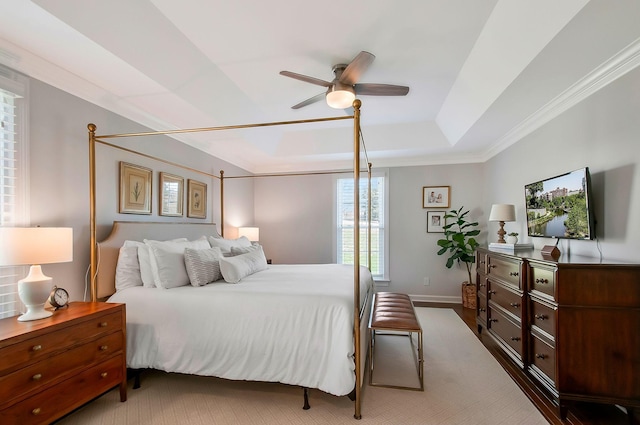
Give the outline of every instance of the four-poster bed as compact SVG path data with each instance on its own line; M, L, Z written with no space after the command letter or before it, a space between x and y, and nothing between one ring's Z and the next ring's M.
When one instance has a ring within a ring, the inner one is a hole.
M161 359L158 364L165 370L225 377L236 379L274 381L304 386L306 404L306 387L317 388L338 395L349 394L354 400L355 418L361 419L361 391L363 383L364 361L367 345L366 318L370 311L373 286L369 270L361 267L359 255L354 255L354 265L349 274L352 278L352 289L347 296L339 282L344 276L333 274L335 267L329 271L317 269L312 273L304 271L295 288L297 299L292 303L267 311L269 319L278 320L277 315L279 310L311 311L319 307L318 317L325 315L324 319L318 320L321 331L313 328L303 329L304 333L311 333L308 344L313 344L314 332L323 332L322 327L331 327L331 320L345 311L335 307L349 298L348 310L352 318L348 326L349 364L346 368L353 382L353 388L346 392L343 372L334 375L328 367L311 371L311 366L302 361L302 369L292 372L295 378L281 377L282 371L255 371L251 373L237 372L225 374L227 369L233 368L233 362L219 366L201 365L191 369L184 367L185 359ZM161 238L165 240L181 237L191 240L203 235L211 235L217 233L215 224L180 223L120 222L115 223L110 236L102 242L97 242L96 199L96 142L112 147L218 178L220 182L220 205L221 236L224 236L224 172L220 171L219 177L105 142L101 139L226 130L349 119L353 119L353 146L354 210L356 218L360 209L360 192L359 187L361 156L360 101L355 99L353 116L204 128L138 133L116 134L96 136L96 126L89 123L90 189L91 281L90 279L91 301L103 300L115 294L114 299L123 302L116 290L114 282L119 250L127 240L141 242L146 239ZM217 292L209 302L217 302L235 296L231 292L259 292L266 287L254 282L280 272L280 267L271 267L267 270L250 276L239 285L211 284L198 288L174 288L169 291L157 290L153 292L164 298L163 305L167 312L173 310L173 301L190 290L201 294ZM122 293L138 293L127 301L128 348L136 348L135 341L129 338L140 334L133 321L139 309L144 309L146 296L151 292L142 292L145 288L127 288ZM307 305L301 310L295 310L296 305L305 305L305 298L329 298L322 307ZM280 331L285 333L292 329L285 326L291 322L299 322L300 317L283 316L279 320ZM144 345L127 359L139 359L149 347ZM326 358L313 359L322 363L333 363L337 354L328 354ZM259 308L260 302L252 299L242 298L249 307ZM360 253L360 237L354 237L354 253ZM338 386L324 382L317 376L325 376L330 380L340 381ZM360 220L354 220L354 235L360 235ZM330 297L325 297L324 292L332 285L337 287ZM261 343L275 350L269 343L289 345L289 342L275 342L270 340ZM317 377L310 380L303 376L306 369ZM369 264L371 247L370 226L368 240ZM142 320L154 313L139 314ZM233 357L233 354L223 352L220 356ZM336 338L344 338L336 331L330 330L336 333ZM242 360L248 364L252 362L251 358ZM284 285L291 291L290 281ZM138 367L144 365L142 361L133 366ZM346 369L342 359L340 369ZM371 164L367 162L370 178ZM297 291L304 286L308 288L304 291ZM222 309L225 302L217 304ZM158 346L153 345L153 350L158 350ZM151 361L150 367L157 365ZM335 345L328 341L327 346ZM183 366L175 367L176 362ZM276 303L284 302L278 298ZM280 275L275 279L284 279ZM338 265L324 265L343 267Z

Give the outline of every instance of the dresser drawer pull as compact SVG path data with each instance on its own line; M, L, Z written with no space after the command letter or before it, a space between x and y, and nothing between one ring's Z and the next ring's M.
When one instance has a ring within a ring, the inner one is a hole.
M539 283L546 284L549 282L548 279L538 278L535 281L535 283Z
M39 415L41 412L41 408L36 408L31 411L31 413L34 415Z
M534 318L540 320L544 320L548 319L548 316L543 314L539 315L535 315L534 317L536 317Z
M33 346L31 350L34 351L39 351L43 348L42 347L41 345L37 345Z
M548 356L544 354L535 354L535 357L538 359L546 359Z
M483 260L482 259L479 263L481 264L485 264L486 262Z
M511 337L511 339L510 337L511 341L519 341L522 339L519 337Z
M517 276L520 274L517 272L511 272L510 271L509 276Z
M489 322L498 322L498 319L490 319Z
M515 308L519 308L520 307L520 303L510 303L510 307L511 306Z
M33 381L37 381L41 379L42 378L42 374L38 374L40 373L33 375L32 378Z
M486 286L486 284L482 283L478 285L480 286L478 287L482 288Z
M100 347L100 351L106 351L108 350L108 346L107 345L103 345L101 346Z
M491 290L487 292L490 294L495 294L498 292L494 290Z
M102 322L99 324L100 325L98 326L103 328L108 326L108 323L106 322Z
M480 308L479 310L480 312L484 312L487 310L484 308Z
M104 372L100 374L101 378L106 378L108 375L108 373L106 372Z
M496 268L497 266L493 264L488 266L490 267L488 268Z

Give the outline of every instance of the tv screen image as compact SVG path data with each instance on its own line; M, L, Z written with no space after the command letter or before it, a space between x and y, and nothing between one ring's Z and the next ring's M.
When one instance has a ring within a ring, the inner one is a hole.
M528 235L534 237L542 237L580 239L594 239L594 218L591 200L591 185L588 166L571 172L526 185L525 190Z

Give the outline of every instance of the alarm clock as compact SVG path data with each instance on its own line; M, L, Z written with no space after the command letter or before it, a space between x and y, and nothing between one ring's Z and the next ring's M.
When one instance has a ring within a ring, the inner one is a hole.
M49 298L50 303L56 310L63 307L67 306L69 301L69 294L65 289L54 286Z

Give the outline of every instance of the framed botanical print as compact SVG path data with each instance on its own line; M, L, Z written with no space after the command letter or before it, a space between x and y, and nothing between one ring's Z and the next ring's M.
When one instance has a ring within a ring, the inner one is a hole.
M423 208L450 208L450 186L424 186L423 189Z
M151 214L152 175L152 170L148 168L120 161L120 186L119 209L119 213L138 214Z
M207 184L192 179L188 179L188 196L187 217L196 218L206 218L207 210Z
M159 214L165 216L183 216L184 190L184 179L179 176L161 172L159 177L160 189L160 210Z

